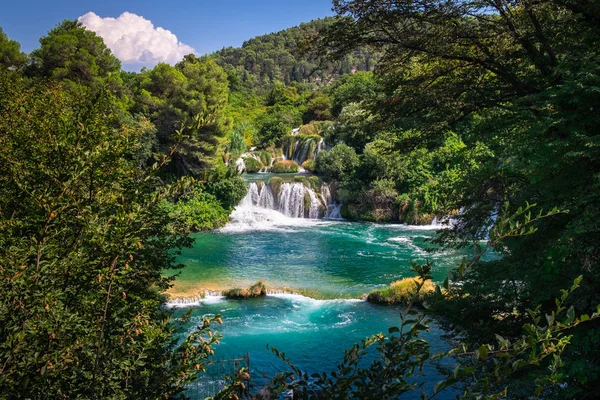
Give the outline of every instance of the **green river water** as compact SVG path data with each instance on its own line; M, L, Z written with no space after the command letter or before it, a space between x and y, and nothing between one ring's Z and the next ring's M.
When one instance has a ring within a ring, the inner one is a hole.
M344 357L343 350L370 335L387 331L388 327L399 325L401 307L375 305L356 299L361 295L399 279L414 276L410 269L409 259L419 262L429 259L434 262L433 279L441 282L465 254L454 251L429 251L432 246L426 241L435 235L435 227L418 227L290 218L273 210L239 206L232 215L232 222L221 230L197 235L193 248L185 250L179 260L186 265L177 281L176 292L195 293L202 288L217 289L245 287L261 279L273 290L266 298L241 301L227 300L216 294L182 304L175 301L172 305L184 309L192 308L192 323L198 323L206 314L222 314L224 324L217 328L224 338L216 350L216 358L227 358L250 353L253 384L260 386L269 376L281 371L283 364L265 348L267 344L283 351L295 364L312 372L333 370ZM435 349L441 350L450 346L440 338L442 332L435 326L426 337ZM426 370L428 388L440 379L439 371L431 364Z

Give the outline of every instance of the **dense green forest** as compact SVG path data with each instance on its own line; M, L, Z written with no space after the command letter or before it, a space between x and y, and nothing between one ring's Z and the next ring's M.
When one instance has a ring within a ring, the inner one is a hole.
M421 224L443 219L452 226L440 232L435 244L497 252L496 261L465 260L423 304L466 345L448 354L458 365L435 391L461 383L465 398L596 398L600 395L600 330L595 313L600 302L600 113L600 12L595 0L487 1L333 1L336 16L246 41L241 48L227 48L207 56L188 55L175 66L164 64L135 73L125 72L100 38L75 21L63 21L40 40L40 47L27 56L0 29L0 398L170 398L178 395L203 367L217 339L209 328L219 317L210 318L184 341L176 340L177 322L164 307L165 291L174 280L163 272L183 267L175 263L177 250L192 243L187 234L223 226L247 190L236 163L241 156L249 173L269 166L280 172L311 171L332 184L346 219ZM349 350L337 373L310 378L290 364L291 372L275 377L268 388L275 393L293 388L301 398L394 398L419 388L412 378L432 354L418 334L427 328L427 314L408 307L401 330L390 330L390 337L376 336ZM365 367L361 360L368 347L377 345L382 350L382 361ZM235 379L221 398L234 398L243 380ZM431 265L413 265L423 281L430 280ZM304 156L293 159L300 143L308 149Z

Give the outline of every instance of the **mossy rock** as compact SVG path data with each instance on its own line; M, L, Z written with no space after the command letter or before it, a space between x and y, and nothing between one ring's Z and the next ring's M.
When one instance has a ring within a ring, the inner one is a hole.
M417 304L422 304L427 297L435 292L435 284L429 280L426 281L417 295L416 290L416 282L420 283L423 281L417 277L415 278L405 278L392 283L389 287L382 289L375 290L368 294L367 301L380 304L405 304L413 300Z
M270 152L266 151L261 151L260 154L260 159L264 166L270 166L273 158Z
M303 183L305 186L309 186L309 184L306 177L305 176L297 175L293 178L295 182Z
M305 161L302 163L302 168L310 172L315 172L316 168L316 163L314 160L310 159Z
M279 194L282 184L283 186L284 180L280 177L274 177L269 180L269 185L274 196L275 197L277 198Z
M311 198L309 193L305 191L304 196L304 209L305 217L308 217L309 212L311 205Z
M228 299L245 299L262 297L266 296L267 290L264 281L261 280L253 285L246 289L235 288L224 292L223 295Z
M299 168L297 163L293 161L289 160L285 160L287 161L280 161L274 164L275 165L271 168L271 172L276 173L297 173Z
M246 168L246 172L249 173L256 173L260 171L264 166L261 162L253 158L249 157L245 158L243 158Z
M312 188L320 191L321 183L321 181L319 177L317 176L308 176L307 179L309 183Z

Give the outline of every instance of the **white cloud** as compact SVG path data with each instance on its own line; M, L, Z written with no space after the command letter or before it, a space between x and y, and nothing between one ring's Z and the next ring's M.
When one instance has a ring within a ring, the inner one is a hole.
M159 62L174 64L182 60L183 56L195 52L193 48L178 41L177 37L170 31L159 27L155 28L151 21L132 13L125 12L117 18L102 18L92 12L77 18L85 27L99 35L117 58L121 60L124 65L146 66L150 67L155 65Z

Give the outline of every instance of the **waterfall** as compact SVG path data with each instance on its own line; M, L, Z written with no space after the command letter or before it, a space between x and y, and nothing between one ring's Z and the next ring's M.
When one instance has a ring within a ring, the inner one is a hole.
M275 210L286 216L294 218L304 218L317 219L323 214L326 204L314 190L303 183L298 182L282 183L276 197L271 187L263 182L252 182L249 187L248 193L240 203L238 207L257 207L271 210Z
M237 169L239 173L242 173L246 168L245 162L244 162L243 158L240 157L236 162Z
M283 147L283 160L292 160L301 166L306 160L315 160L319 152L325 150L326 148L324 141L320 136L314 135L308 136L288 136L284 138Z
M326 210L324 218L328 219L339 220L343 219L341 215L341 210L342 204L336 203L334 198L331 193L329 186L327 184L323 184L321 188L321 194L323 198L324 202L327 206L327 210Z

